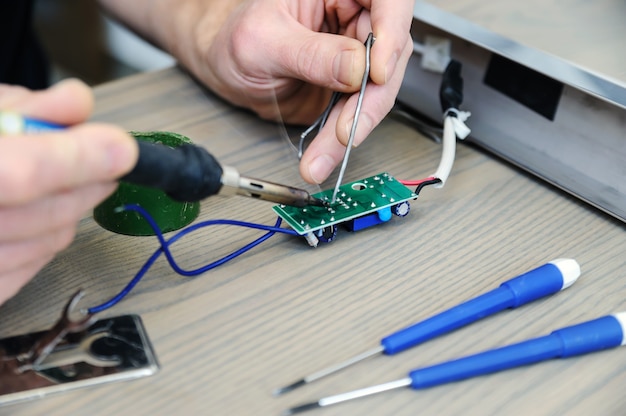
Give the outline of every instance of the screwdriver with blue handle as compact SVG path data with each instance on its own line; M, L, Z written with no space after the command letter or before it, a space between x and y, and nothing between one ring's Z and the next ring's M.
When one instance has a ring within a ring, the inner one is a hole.
M304 404L287 410L284 415L291 415L402 387L408 387L417 390L488 374L556 358L567 358L618 347L626 344L626 312L621 312L556 330L548 335L431 366L417 369L410 372L406 378L341 394L326 397L314 402Z
M306 190L240 175L235 168L220 165L213 155L200 146L185 144L175 148L164 145L138 140L139 158L134 168L119 180L162 190L173 199L179 201L194 202L219 193L240 195L298 207L303 207L309 205L324 206L328 203L312 196ZM0 135L13 134L32 134L64 129L66 126L23 116L17 113L0 111Z
M346 361L311 374L295 382L274 391L274 395L280 395L320 379L370 357L383 353L387 355L393 355L434 338L462 327L506 309L515 308L558 292L572 285L580 275L580 266L574 259L557 259L514 278L504 282L499 287L440 313L396 332L383 338L378 347L365 352Z

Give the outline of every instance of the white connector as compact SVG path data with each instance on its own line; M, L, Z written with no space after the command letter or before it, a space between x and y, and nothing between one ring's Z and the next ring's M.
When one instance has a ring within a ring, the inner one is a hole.
M303 235L308 244L312 247L317 247L319 243L319 239L317 238L313 232L309 232Z
M427 35L423 44L414 41L414 53L422 55L421 66L423 69L439 73L443 73L451 59L451 41L448 39L435 36Z
M460 111L456 109L448 109L444 115L445 119L451 112L456 116L452 118L452 123L456 137L461 140L464 140L471 132L470 128L464 123L471 115L471 113L466 111Z

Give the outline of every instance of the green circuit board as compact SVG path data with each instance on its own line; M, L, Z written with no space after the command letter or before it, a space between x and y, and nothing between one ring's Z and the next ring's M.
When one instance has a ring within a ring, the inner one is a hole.
M320 229L378 211L384 208L393 206L402 202L417 198L416 194L387 173L380 174L344 184L339 189L335 203L327 207L308 206L303 208L281 205L274 206L273 210L299 234L303 235ZM334 189L329 189L313 195L330 203Z

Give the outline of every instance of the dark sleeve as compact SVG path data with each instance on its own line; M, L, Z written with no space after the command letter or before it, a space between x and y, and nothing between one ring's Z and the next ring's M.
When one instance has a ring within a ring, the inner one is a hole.
M0 83L6 83L26 86L32 89L41 89L48 86L48 63L34 31L32 22L33 6L33 0L0 0Z

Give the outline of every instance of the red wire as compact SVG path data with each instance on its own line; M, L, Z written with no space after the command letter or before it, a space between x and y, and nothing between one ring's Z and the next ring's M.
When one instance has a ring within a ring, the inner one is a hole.
M406 186L418 186L423 183L429 181L437 179L437 178L433 176L418 180L399 180L400 183Z

